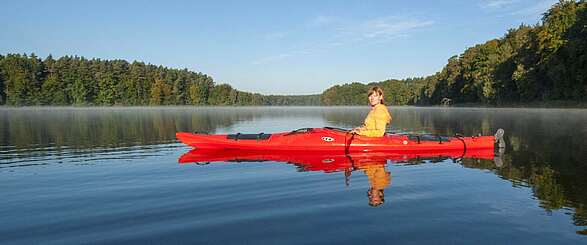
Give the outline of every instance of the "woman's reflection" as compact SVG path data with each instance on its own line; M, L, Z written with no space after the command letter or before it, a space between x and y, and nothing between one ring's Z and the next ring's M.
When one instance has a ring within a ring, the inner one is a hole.
M376 207L384 203L384 189L391 185L391 176L390 172L386 168L386 160L375 160L363 159L357 164L356 169L358 170L362 170L368 178L370 186L369 190L367 192L368 200L368 204L373 207Z

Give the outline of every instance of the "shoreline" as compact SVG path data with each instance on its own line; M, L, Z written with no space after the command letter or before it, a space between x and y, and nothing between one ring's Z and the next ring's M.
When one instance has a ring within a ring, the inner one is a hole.
M538 102L516 103L507 103L492 105L493 104L470 103L460 103L451 105L445 107L470 107L493 108L530 108L565 109L587 109L587 102L573 101L567 101L561 100L563 101L544 101Z
M109 106L87 105L38 105L24 106L0 105L0 109L47 109L51 108L74 109L97 109L101 108L105 109L128 108L142 109L159 108L236 108L245 108L258 107L263 108L304 107L308 108L315 107L333 108L350 107L367 107L367 105L113 105ZM461 103L449 105L385 105L389 107L407 107L430 108L465 108L512 109L520 108L521 109L587 109L587 102L565 101L550 101L548 102L516 103L493 105L474 103Z

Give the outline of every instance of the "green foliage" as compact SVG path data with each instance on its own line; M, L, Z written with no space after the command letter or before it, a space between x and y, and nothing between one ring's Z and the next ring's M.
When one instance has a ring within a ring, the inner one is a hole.
M333 86L322 93L321 99L322 105L351 105L364 104L366 100L367 96L366 94L369 88L369 87L361 83L355 82L353 83Z
M419 105L439 104L447 98L456 103L502 104L524 102L556 100L587 101L587 5L586 1L561 0L545 13L541 24L532 27L524 25L509 30L504 37L486 42L467 49L464 53L450 58L446 66L436 74L425 78L407 79L402 81L392 80L369 84L383 87L389 104L398 105L421 104ZM364 98L367 85L354 83L331 87L322 93L322 102L327 105L348 104L364 104L368 101Z
M55 60L52 56L48 56L44 61L33 55L8 54L0 57L0 105L4 104L20 106L31 105L184 105L319 105L319 95L297 96L267 96L255 93L250 93L237 90L225 84L215 85L211 77L202 73L156 66L136 61L129 63L123 60L114 60L110 61L97 59L88 60L82 57L72 56L65 56Z
M190 85L188 90L189 104L194 105L203 105L207 102L207 96L208 95L204 94L204 90L208 88L206 88L195 83Z
M258 105L275 105L279 106L292 105L301 105L305 106L316 105L320 105L321 103L320 99L320 95L301 95L297 96L291 95L268 95L270 96L258 97L254 97L253 99L256 105L259 103Z
M171 87L170 85L166 84L166 82L160 79L157 79L154 84L153 82L150 92L151 90L150 104L153 105L164 105L168 102L172 92Z
M418 95L419 91L422 87L423 83L421 78L410 78L402 81L398 80L387 80L379 83L367 84L370 86L380 86L384 91L384 103L388 105L402 105L413 104Z
M67 104L67 97L64 85L59 79L57 74L50 73L47 78L43 84L41 89L42 93L42 104L51 105L63 105Z
M35 105L39 103L40 79L43 70L43 66L40 60L33 54L29 56L26 55L10 54L3 59L0 65L2 76L4 80L4 93L6 96L6 102L13 105Z
M547 38L542 46L549 52L542 57L540 69L547 79L546 87L550 92L548 95L550 99L560 99L581 100L586 101L587 91L587 78L586 74L587 70L586 54L587 40L587 3L575 4L571 1L562 1L545 14L545 24L541 31L546 33Z
M225 84L221 84L216 86L211 90L211 92L209 98L209 103L215 105L234 105L236 98L237 94L231 91L235 90L229 85Z
M117 94L116 86L116 82L114 76L110 73L101 72L96 75L98 83L99 90L97 98L98 103L102 105L113 105L115 102Z

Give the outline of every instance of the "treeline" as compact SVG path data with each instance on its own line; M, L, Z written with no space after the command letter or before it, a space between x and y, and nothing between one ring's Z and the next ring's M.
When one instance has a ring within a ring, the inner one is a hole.
M403 80L389 80L365 84L357 82L341 85L336 85L324 91L321 96L321 103L324 105L363 105L367 103L367 97L366 95L370 87L374 86L378 86L382 88L384 92L384 102L388 105L409 105L418 103L419 94L426 84L422 78L411 78Z
M319 95L294 96L269 96L237 90L226 84L215 84L212 77L198 72L193 72L186 69L172 69L136 61L131 63L123 60L109 60L91 59L75 56L65 56L55 60L51 55L43 60L33 54L8 54L4 56L0 55L0 104L19 106L32 105L94 105L98 106L111 105L263 105L319 105Z
M509 30L504 36L470 48L460 55L451 57L446 65L440 72L428 77L403 80L390 80L368 84L353 83L329 88L322 95L321 101L325 105L356 104L365 104L365 92L369 86L378 85L383 87L386 94L385 99L387 104L400 105L431 105L445 103L462 103L503 104L558 100L583 102L587 101L587 3L583 0L561 0L544 13L541 23L532 26L524 25Z

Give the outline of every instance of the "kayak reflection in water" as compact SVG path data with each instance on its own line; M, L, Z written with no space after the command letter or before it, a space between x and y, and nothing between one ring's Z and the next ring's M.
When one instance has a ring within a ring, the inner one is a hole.
M383 95L383 90L379 87L376 86L369 89L368 97L371 108L370 112L365 119L363 126L355 128L351 132L359 135L371 137L380 137L384 136L387 124L390 124L392 119L391 115L387 108L384 104Z
M369 206L377 207L384 203L384 190L391 185L391 173L387 169L387 164L407 164L411 165L442 162L452 158L456 162L460 161L465 166L485 166L484 163L477 163L467 164L463 159L495 161L493 149L470 150L463 154L462 150L430 153L413 154L400 154L391 152L385 153L367 153L345 154L339 151L335 152L307 152L303 154L284 151L279 152L235 150L210 150L194 149L180 156L178 162L182 164L194 163L200 165L206 165L212 162L230 163L239 162L255 162L272 161L296 165L299 171L318 171L326 173L344 173L346 186L350 185L350 178L353 172L360 171L367 176L369 183L369 188L367 192Z
M382 161L377 161L361 162L356 166L356 170L362 170L368 178L370 186L369 190L367 192L368 200L371 207L376 207L384 203L384 189L388 187L391 183L391 176L390 172L386 168L386 161L384 160Z

